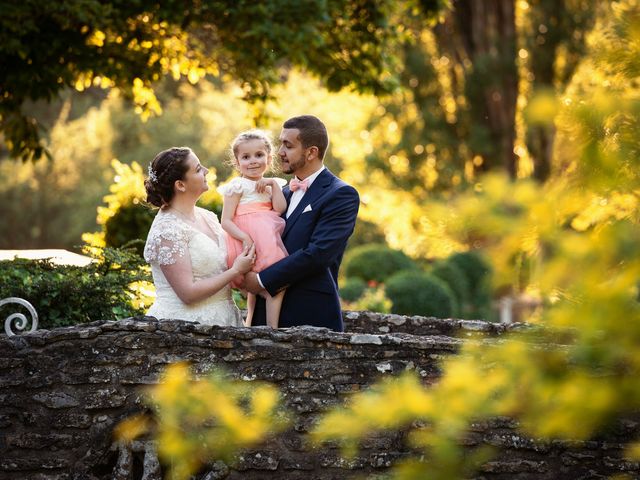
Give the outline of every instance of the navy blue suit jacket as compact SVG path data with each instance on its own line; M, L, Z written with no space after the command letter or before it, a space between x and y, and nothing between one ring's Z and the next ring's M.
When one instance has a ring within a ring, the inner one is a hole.
M260 279L266 290L273 295L282 289L286 288L278 327L287 327L299 325L310 325L330 328L336 331L343 331L342 317L338 292L338 271L348 239L353 232L359 207L359 196L355 189L325 169L318 176L305 193L297 207L286 220L286 225L282 237L289 256L260 272ZM264 299L258 297L252 325L265 325ZM287 185L282 191L289 203L292 193Z

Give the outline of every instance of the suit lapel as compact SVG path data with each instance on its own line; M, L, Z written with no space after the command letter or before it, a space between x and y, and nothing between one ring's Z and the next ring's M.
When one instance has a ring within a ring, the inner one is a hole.
M281 215L282 218L286 220L286 216L288 207L291 201L291 198L293 194L288 185L286 185L283 189L283 194L285 198L286 202L287 208Z
M326 167L314 181L301 199L299 203L291 214L286 220L286 225L282 235L284 238L298 219L306 207L309 205L313 206L314 202L323 194L325 190L331 183L334 177L332 174ZM286 202L289 203L292 193L290 192Z

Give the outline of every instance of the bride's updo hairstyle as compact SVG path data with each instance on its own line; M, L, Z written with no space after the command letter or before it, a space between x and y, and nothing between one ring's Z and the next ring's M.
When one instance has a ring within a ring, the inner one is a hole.
M157 207L162 207L170 203L175 194L174 187L175 181L183 179L188 169L187 159L192 150L187 147L174 147L158 153L149 166L148 171L148 177L144 183L147 194L147 202Z

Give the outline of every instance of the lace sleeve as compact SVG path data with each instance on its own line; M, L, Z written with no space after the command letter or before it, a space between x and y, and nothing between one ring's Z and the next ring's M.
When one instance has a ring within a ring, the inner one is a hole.
M172 216L159 212L150 229L145 246L144 253L145 260L149 263L156 263L160 265L169 265L173 264L187 252L189 238L188 231L182 223Z
M245 188L242 182L241 177L236 177L225 184L218 187L217 190L222 196L229 196L234 194L243 193Z

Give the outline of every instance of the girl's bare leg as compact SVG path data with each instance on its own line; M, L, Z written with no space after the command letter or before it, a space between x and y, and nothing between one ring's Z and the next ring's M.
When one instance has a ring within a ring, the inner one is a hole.
M278 328L280 312L282 303L284 297L285 291L280 291L277 295L273 296L268 296L266 299L266 317L267 325L274 329Z
M252 324L252 318L255 310L256 300L256 295L251 293L247 292L247 316L245 322L245 326L251 326Z

